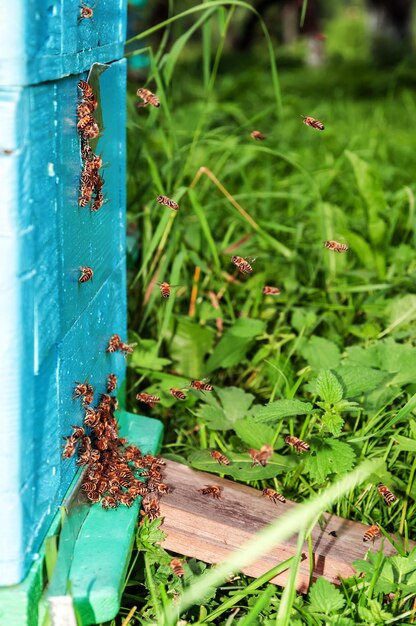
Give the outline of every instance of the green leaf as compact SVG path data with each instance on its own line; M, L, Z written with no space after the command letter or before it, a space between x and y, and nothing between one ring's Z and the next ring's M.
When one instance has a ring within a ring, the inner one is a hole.
M390 557L389 560L393 567L396 571L399 577L403 582L403 578L408 574L416 570L416 549L413 549L411 553L406 557L400 556L398 555Z
M245 418L237 420L234 425L234 429L239 438L251 447L258 449L265 444L271 444L273 440L275 432L273 428L264 424L260 424L251 417L245 417Z
M232 367L241 363L255 338L257 336L264 332L265 326L265 322L259 320L247 318L238 318L232 327L225 332L208 360L206 371L211 372L220 367L225 368Z
M319 374L316 381L316 390L318 395L327 403L334 404L340 401L343 396L343 390L342 386L334 374L329 370L322 370Z
M200 325L186 318L182 317L177 325L173 338L170 344L170 353L173 359L176 363L176 370L180 374L199 379L205 374L203 361L205 356L211 351L213 344L215 335L215 331L209 327Z
M313 612L324 613L328 615L341 611L345 604L345 600L341 592L333 585L323 577L320 577L312 586L309 593L309 597L310 607Z
M227 453L226 455L231 461L231 465L220 465L212 459L208 450L199 450L192 453L188 460L190 465L197 469L217 474L221 474L228 475L239 481L253 481L271 478L288 471L296 467L297 461L294 457L284 456L273 454L265 467L258 465L252 466L252 458L248 454Z
M301 350L301 354L314 369L330 369L335 368L339 365L341 356L340 351L337 345L331 341L322 337L312 336Z
M380 387L392 377L390 375L372 368L361 366L343 365L336 369L336 372L341 379L344 386L344 396L347 398L352 398L356 397Z
M290 416L305 415L311 412L313 407L311 403L301 401L294 399L288 400L282 399L261 407L256 406L253 411L254 418L257 422L272 421L277 421Z
M396 374L391 381L391 385L396 385L400 386L414 382L416 378L416 348L409 344L401 344L396 342L391 338L377 344L379 357L381 365L381 369Z
M220 402L211 394L206 393L201 404L196 411L197 416L207 424L212 430L228 430L233 428L236 421L245 417L250 413L250 409L254 396L243 391L242 389L234 387L228 387L223 389L215 388Z
M394 435L394 441L397 442L398 446L397 446L400 450L412 452L416 452L416 441L412 439L399 435Z
M139 528L136 537L136 545L138 550L143 550L145 551L152 550L155 544L160 544L166 537L166 533L159 529L163 521L163 518L158 518L150 522L148 518L146 517Z
M330 474L342 474L352 469L355 458L355 453L350 445L335 439L327 439L313 438L310 444L311 449L309 455L304 455L305 463L305 469L309 474L312 481L323 482Z
M325 412L322 418L322 423L326 431L332 434L333 436L338 437L342 430L344 423L344 419L336 412Z
M156 341L148 339L140 339L139 344L135 349L132 354L129 361L129 366L138 369L147 369L157 371L161 371L165 367L171 363L171 360L157 356L158 347Z

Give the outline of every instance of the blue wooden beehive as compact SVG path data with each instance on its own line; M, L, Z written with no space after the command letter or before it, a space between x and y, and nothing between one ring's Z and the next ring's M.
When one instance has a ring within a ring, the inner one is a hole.
M3 270L0 279L0 340L1 352L0 375L3 391L3 417L0 427L2 446L0 458L0 585L15 585L25 576L76 472L75 460L62 460L62 436L69 434L71 424L81 424L80 404L72 401L73 382L88 380L98 393L104 391L106 377L112 371L123 381L126 362L121 354L111 355L106 352L107 341L114 332L126 339L125 265L125 61L121 60L125 30L125 0L99 0L92 20L79 20L79 0L18 0L11 9L9 2L0 5L0 168L2 172L0 191L0 256ZM77 207L81 165L79 139L76 129L77 84L95 62L108 63L111 67L99 78L104 129L96 150L109 165L105 170L105 192L110 200L97 214ZM78 284L79 266L91 266L94 270L93 281L83 284Z

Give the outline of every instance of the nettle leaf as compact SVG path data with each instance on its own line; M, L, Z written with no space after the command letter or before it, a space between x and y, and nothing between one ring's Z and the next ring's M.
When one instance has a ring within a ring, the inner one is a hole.
M311 480L322 482L331 474L342 474L352 469L354 464L355 456L354 450L348 443L342 442L336 439L327 439L313 438L310 442L310 453L304 455L305 467L305 471L309 473Z
M159 544L166 538L166 533L159 529L163 521L163 518L158 518L152 521L145 517L140 526L136 536L136 545L138 550L151 551L154 549L158 550L160 548Z
M175 362L177 373L185 375L194 378L201 378L204 374L204 358L211 350L214 342L215 332L213 329L207 326L202 326L185 318L181 318L177 325L176 330L170 343L170 354Z
M204 403L199 406L196 412L197 416L201 419L213 430L228 430L234 428L234 424L237 420L241 419L249 414L251 405L254 399L253 395L245 392L241 389L236 387L228 387L223 389L216 388L216 392L220 402L210 393L206 393L203 398Z
M400 386L414 382L416 378L416 348L408 344L399 344L391 338L378 343L378 351L380 356L381 368L384 370L395 374L390 384Z
M404 576L416 570L416 549L412 549L414 550L406 557L400 556L393 556L388 559L397 573L398 578L402 580Z
M208 450L199 450L194 452L189 456L188 461L191 466L197 469L217 474L222 474L231 476L235 479L241 481L252 481L275 477L294 468L298 461L292 457L273 454L268 461L265 467L258 465L252 466L252 458L248 454L227 453L227 456L231 461L230 465L220 465L212 459Z
M381 386L391 378L391 376L382 371L367 367L355 365L343 365L336 369L336 371L344 386L344 396L347 398L353 398L369 392Z
M343 389L341 384L333 373L329 370L322 370L319 374L317 378L315 387L318 395L326 402L334 404L342 400L343 394Z
M340 364L341 354L339 348L335 343L325 338L314 336L301 348L301 354L314 369L328 369L335 368Z
M310 607L313 612L323 613L329 615L339 611L345 606L345 600L341 592L333 585L323 577L320 577L311 587L309 594L309 599Z
M129 366L138 369L148 369L156 371L161 371L165 367L171 363L171 360L157 356L157 342L153 340L148 339L144 340L139 340L139 344L132 353L129 362Z
M236 433L244 443L248 444L248 446L258 449L263 445L266 444L270 445L273 440L275 432L273 428L264 424L260 424L250 417L237 420L234 424L234 429Z
M277 421L290 416L305 415L311 412L313 408L312 404L307 402L303 402L299 400L293 399L288 400L282 399L261 407L255 406L253 412L254 417L257 422L273 421Z
M322 418L322 423L325 430L333 435L333 436L338 437L342 430L344 423L344 419L336 412L325 412Z
M252 343L257 336L264 332L265 326L265 322L256 319L244 318L238 318L232 327L226 331L214 350L207 363L206 371L211 372L220 367L225 368L232 367L240 363L245 357Z

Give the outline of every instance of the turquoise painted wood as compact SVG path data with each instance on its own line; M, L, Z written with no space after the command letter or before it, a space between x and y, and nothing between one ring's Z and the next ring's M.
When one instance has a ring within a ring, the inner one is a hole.
M22 580L37 555L44 537L76 471L75 462L61 459L62 436L70 433L70 425L82 423L80 405L72 400L74 381L88 379L98 393L103 392L107 374L114 372L123 380L126 363L122 355L105 353L108 337L115 332L126 338L125 255L125 64L124 60L112 64L100 79L104 129L97 151L109 165L105 172L105 188L109 201L96 215L77 207L79 177L81 166L79 140L76 130L77 83L86 73L27 87L0 87L0 168L3 174L0 190L0 259L2 270L0 278L0 376L3 387L3 418L0 423L0 438L3 443L0 458L0 585L13 585ZM94 281L81 285L77 282L79 265L90 265L94 270Z
M93 18L79 21L81 0L1 0L0 5L0 85L30 85L58 79L66 75L73 75L86 71L94 62L106 63L122 58L125 38L126 20L126 0L85 0L85 5L93 8Z

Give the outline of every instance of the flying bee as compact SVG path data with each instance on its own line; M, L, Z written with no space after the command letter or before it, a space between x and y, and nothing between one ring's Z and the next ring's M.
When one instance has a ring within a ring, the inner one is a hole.
M118 383L117 376L112 373L108 375L106 388L108 393L112 393L116 388Z
M171 294L171 288L169 284L170 283L164 282L160 284L160 292L163 298L169 298Z
M280 295L281 291L278 287L268 286L264 286L262 290L262 293L265 295L273 295L275 296Z
M333 240L329 240L324 242L324 244L325 248L341 253L345 252L349 249L347 244L343 244Z
M117 507L117 502L114 497L110 496L106 496L102 498L101 503L102 506L105 510L118 508Z
M263 446L260 450L252 449L248 449L248 453L253 461L252 466L259 465L265 467L267 463L268 458L273 454L273 449L269 446Z
M156 201L160 204L172 209L176 211L177 210L179 209L179 206L177 202L164 195L158 195L156 199Z
M210 456L214 459L213 460L223 465L229 465L230 463L230 459L228 459L225 455L218 451L214 450L210 452Z
M252 266L247 260L242 257L238 256L234 256L231 258L231 262L238 268L241 273L250 273L253 271Z
M310 448L309 444L308 444L302 440L294 436L285 436L285 443L293 447L296 451L296 452L301 453L308 451Z
M323 123L316 119L312 117L308 116L302 116L303 118L303 123L313 128L318 130L323 131L325 127L324 127Z
M149 105L149 104L155 107L159 107L160 105L160 101L157 96L150 91L150 90L144 88L140 88L137 90L137 94L143 101L144 102L139 104L140 107L145 107Z
M175 558L171 560L170 565L171 569L172 569L174 574L178 577L182 577L184 574L184 569L182 563L183 562L179 559Z
M363 536L363 542L367 542L371 540L374 542L375 539L381 535L381 533L380 529L378 525L374 524L367 530Z
M256 140L262 141L266 139L266 136L261 132L257 130L255 130L250 133L250 135L251 137Z
M387 505L388 506L389 506L399 499L395 496L387 486L381 483L379 483L377 488L378 492L383 498Z
M81 273L79 278L78 281L79 283L83 283L87 282L91 280L93 276L93 269L87 266L81 266L79 269L80 273Z
M212 497L216 499L220 499L221 497L221 491L224 489L220 486L216 485L212 485L210 486L206 486L200 489L197 490L204 495L212 495Z
M127 354L131 354L133 352L134 348L137 344L135 343L131 344L127 344L123 342L121 342L119 349L120 352L124 354L125 358Z
M87 384L85 383L76 382L76 386L75 386L72 398L74 400L79 398L83 396L87 393L88 389Z
M204 380L192 380L190 384L190 386L196 390L201 391L209 392L213 391L213 386Z
M169 391L170 395L179 400L186 400L186 395L182 390L175 388L170 388Z
M278 504L276 503L279 502L285 503L286 501L285 497L281 494L274 490L269 488L265 488L267 489L263 489L262 494L263 496L268 497L274 504Z
M113 353L118 351L122 342L120 336L117 334L115 334L110 337L107 348L107 352Z

